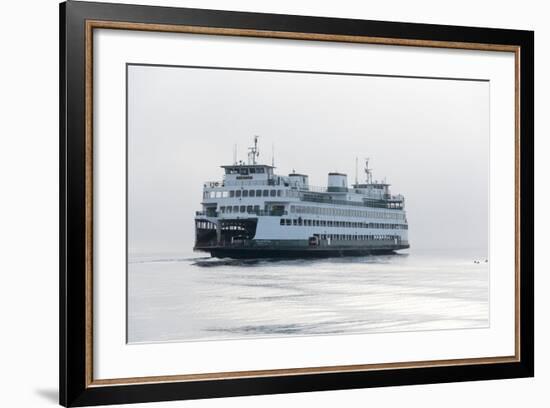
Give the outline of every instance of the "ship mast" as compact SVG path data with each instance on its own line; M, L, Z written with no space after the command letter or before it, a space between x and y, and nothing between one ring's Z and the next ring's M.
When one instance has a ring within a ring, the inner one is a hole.
M356 157L355 160L355 185L358 185L358 157Z
M370 158L365 158L365 166L364 170L366 175L366 184L372 184L372 170L373 169L369 168L369 162Z
M256 159L259 155L259 150L257 146L259 136L255 135L254 138L254 145L253 147L249 147L248 158L248 163L249 165L253 165L257 164Z

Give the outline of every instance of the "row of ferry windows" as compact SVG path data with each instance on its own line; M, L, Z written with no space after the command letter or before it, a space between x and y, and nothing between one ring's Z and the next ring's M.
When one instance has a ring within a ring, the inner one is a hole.
M408 229L408 225L404 224L371 223L354 222L342 221L336 221L301 219L302 218L294 219L283 218L279 221L281 226L314 226L329 227L352 228L363 228L386 229Z
M333 216L359 217L380 218L400 220L404 219L404 214L399 214L387 212L355 209L339 208L304 206L292 205L290 208L290 213L303 214L308 214Z
M242 175L255 174L263 174L265 173L265 169L260 167L261 168L245 168L240 167L236 168L226 168L226 174L238 174Z
M320 239L324 240L328 239L335 240L398 240L401 238L396 235L360 235L338 234L327 234L317 235Z
M394 214L376 211L364 211L333 208L313 207L302 207L298 206L298 208L306 208L310 211L296 211L296 206L291 206L291 213L306 213L322 215L337 216L358 216L376 218L385 218L390 219L403 220L404 216L401 214ZM239 206L220 206L220 212L228 214L231 213L258 213L260 209L260 205L250 205L246 206L243 205ZM335 226L346 222L334 221L334 222ZM354 222L350 224L358 225L363 223ZM333 223L333 221L320 221L323 222ZM357 213L364 215L353 215ZM315 220L314 221L319 222L319 220ZM282 222L281 225L285 225Z
M250 205L246 206L242 205L240 206L220 206L220 212L223 213L258 213L260 209L260 205L253 205L255 206Z
M283 190L279 189L252 189L250 190L242 190L220 191L209 191L204 192L204 198L228 198L238 197L236 198L245 197L283 197ZM289 193L287 189L287 195Z

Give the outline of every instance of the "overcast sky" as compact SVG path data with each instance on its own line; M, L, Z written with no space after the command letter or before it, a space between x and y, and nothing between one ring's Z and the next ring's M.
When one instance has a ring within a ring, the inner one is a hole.
M260 135L260 162L269 164L274 143L276 172L284 175L292 171L308 174L312 185L325 186L329 171L347 172L350 185L354 179L356 158L370 157L375 179L386 179L392 186L392 193L405 195L411 248L472 248L485 250L488 244L489 116L489 83L469 81L240 71L172 67L128 66L128 243L130 253L161 252L190 252L194 239L194 212L201 209L202 183L208 180L222 180L222 169L218 166L232 163L234 143L238 145L238 158L246 161L246 150L255 135Z

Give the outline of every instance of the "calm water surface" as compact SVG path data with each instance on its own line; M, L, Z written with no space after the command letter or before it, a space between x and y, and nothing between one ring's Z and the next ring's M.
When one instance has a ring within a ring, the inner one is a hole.
M469 253L451 254L438 252L359 257L334 258L317 260L236 260L211 258L201 253L130 256L128 268L128 341L133 343L167 341L211 340L277 336L316 335L489 327L489 265L484 254L471 251Z

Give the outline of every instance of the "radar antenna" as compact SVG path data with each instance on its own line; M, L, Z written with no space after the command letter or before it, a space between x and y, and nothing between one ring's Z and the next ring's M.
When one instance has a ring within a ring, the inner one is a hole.
M259 150L257 146L259 136L255 134L254 139L254 145L253 147L249 147L248 158L248 165L252 164L253 165L257 164L256 159L259 155Z

